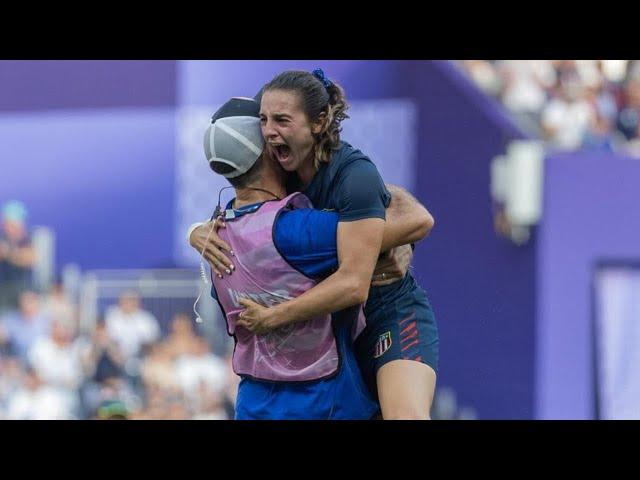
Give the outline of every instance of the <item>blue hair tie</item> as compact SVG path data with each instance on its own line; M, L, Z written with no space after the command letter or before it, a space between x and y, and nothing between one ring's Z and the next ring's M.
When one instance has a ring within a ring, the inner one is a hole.
M315 69L312 73L315 77L321 81L326 89L328 89L332 84L332 83L325 75L322 69Z

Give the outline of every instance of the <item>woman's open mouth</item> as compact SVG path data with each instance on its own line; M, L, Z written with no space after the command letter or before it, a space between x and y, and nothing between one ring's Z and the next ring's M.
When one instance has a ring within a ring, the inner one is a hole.
M276 154L276 156L279 162L285 162L289 159L291 152L290 146L283 144L274 145L276 144L272 145L274 150Z

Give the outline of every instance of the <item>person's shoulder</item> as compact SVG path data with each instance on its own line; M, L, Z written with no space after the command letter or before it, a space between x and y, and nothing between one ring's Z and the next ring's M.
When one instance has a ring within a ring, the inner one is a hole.
M278 228L292 228L294 231L303 228L307 228L309 222L315 223L316 222L325 220L330 212L316 209L311 206L300 206L282 212L278 217L277 222ZM293 233L297 235L298 231Z
M300 236L300 229L309 227L308 222L309 212L314 210L310 208L299 208L292 205L292 208L283 210L277 217L275 225L275 235L274 240L279 248L282 243L298 243Z
M371 161L368 156L358 149L354 147L349 143L345 141L341 141L339 146L333 153L330 163L343 164L352 162L358 160L362 160Z
M329 164L329 169L334 176L347 170L354 168L360 168L363 166L373 165L373 163L369 157L360 150L354 147L347 142L341 140L339 148L335 150L333 155Z

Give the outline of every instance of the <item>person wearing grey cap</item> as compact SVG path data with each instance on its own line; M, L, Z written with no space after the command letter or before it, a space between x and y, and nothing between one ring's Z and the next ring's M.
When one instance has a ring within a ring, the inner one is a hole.
M251 99L233 98L217 111L205 134L204 149L211 168L228 179L235 190L236 198L227 204L215 226L222 227L216 245L235 257L233 275L213 277L212 295L218 300L228 322L227 329L235 338L234 369L241 376L236 405L236 419L369 419L378 413L378 405L372 399L362 378L352 347L352 336L357 333L359 309L352 309L299 322L294 326L259 334L251 333L243 326L242 307L248 297L268 305L303 293L338 268L336 240L338 214L316 210L300 193L287 196L286 185L287 175L275 159L266 153L260 128L259 105ZM420 215L400 193L390 206L383 244L387 249L406 240L418 241L424 233ZM211 262L213 257L207 255L207 237L214 225L210 223L189 230L190 243ZM269 337L276 342L276 348L269 350ZM267 349L267 355L260 357L261 349ZM322 344L324 333L328 341Z
M317 209L336 211L339 216L337 234L338 268L332 275L305 294L269 308L248 300L242 320L252 332L262 332L316 315L344 309L363 302L366 319L365 328L356 339L354 346L361 370L373 395L379 400L384 419L428 419L435 392L439 358L439 337L436 317L425 290L421 288L409 269L414 245L410 240L381 254L380 247L385 230L386 210L397 193L384 183L373 161L364 153L341 139L342 122L347 118L348 103L343 88L327 77L320 68L312 72L286 71L277 75L262 88L259 96L262 133L270 153L289 174L287 192L301 191ZM232 275L233 264L228 253L216 244L220 240L213 231L209 251L219 264L212 262L217 275ZM423 207L417 214L427 234L434 225L434 218Z

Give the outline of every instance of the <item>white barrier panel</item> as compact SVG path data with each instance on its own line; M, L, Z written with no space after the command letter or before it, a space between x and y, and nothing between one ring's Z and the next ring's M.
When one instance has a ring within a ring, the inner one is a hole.
M600 269L595 275L595 338L597 365L597 387L599 418L604 419L640 419L640 265L638 268L626 267L612 267Z
M506 214L511 224L519 226L528 226L535 225L541 216L542 208L542 191L544 148L540 142L530 141L514 141L509 144L507 156L509 165L508 170L508 180L506 184Z

